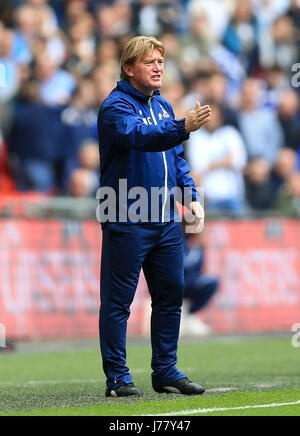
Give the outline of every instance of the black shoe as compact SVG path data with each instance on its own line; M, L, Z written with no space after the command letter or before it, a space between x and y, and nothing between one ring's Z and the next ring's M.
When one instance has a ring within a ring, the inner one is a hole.
M200 395L204 394L205 390L203 387L195 383L194 383L187 378L183 378L173 383L166 386L163 386L159 388L155 387L153 387L156 392L161 393L171 393L187 395Z
M117 397L136 396L141 396L145 394L142 391L135 387L136 386L132 383L119 387L115 389L111 389L107 388L106 391L106 397Z

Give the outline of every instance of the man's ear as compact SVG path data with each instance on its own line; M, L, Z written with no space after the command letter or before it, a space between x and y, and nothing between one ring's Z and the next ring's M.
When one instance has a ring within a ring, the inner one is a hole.
M134 73L133 72L133 65L130 63L126 64L123 67L123 68L125 72L128 77L133 77Z

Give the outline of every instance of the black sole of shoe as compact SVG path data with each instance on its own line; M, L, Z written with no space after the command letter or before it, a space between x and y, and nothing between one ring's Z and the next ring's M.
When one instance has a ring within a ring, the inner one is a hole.
M170 387L169 389L163 388L158 389L154 389L155 392L161 394L174 394L178 395L195 396L200 396L204 394L205 392L205 390L201 391L203 392L184 393L180 392L178 389Z
M121 398L128 397L139 396L143 396L144 394L143 392L139 393L123 394L119 395L114 391L110 391L110 392L105 394L106 398Z

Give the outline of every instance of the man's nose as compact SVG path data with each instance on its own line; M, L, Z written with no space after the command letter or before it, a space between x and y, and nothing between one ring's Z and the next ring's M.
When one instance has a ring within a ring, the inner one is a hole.
M154 63L153 68L155 71L158 71L162 69L162 66L158 61Z

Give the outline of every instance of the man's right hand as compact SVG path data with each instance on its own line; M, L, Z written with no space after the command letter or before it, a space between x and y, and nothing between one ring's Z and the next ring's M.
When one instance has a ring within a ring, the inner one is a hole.
M185 123L185 128L187 133L190 133L199 130L199 129L210 121L211 114L211 110L210 106L201 106L200 102L198 101L197 101L195 109L190 112L187 117Z

